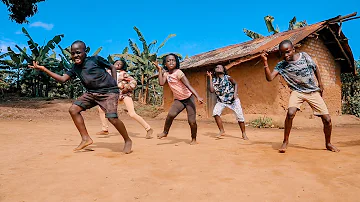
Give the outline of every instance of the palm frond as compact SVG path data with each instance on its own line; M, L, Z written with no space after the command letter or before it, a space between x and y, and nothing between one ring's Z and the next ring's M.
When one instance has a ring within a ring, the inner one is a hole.
M153 47L154 49L155 44L156 46L157 40L153 40L148 46L149 51L150 53Z
M160 49L161 49L169 39L176 36L176 34L169 34L167 38L162 42L158 48L157 47L156 54L159 50Z
M25 35L25 36L29 38L29 40L27 42L32 53L37 57L39 56L39 53L38 44L33 41L33 40L25 28L23 26L22 31Z
M271 33L275 34L279 32L279 30L275 29L273 25L274 17L269 15L267 16L265 16L264 19L265 23L269 33Z
M136 42L135 44L130 38L129 40L129 45L132 51L136 56L140 57L141 55L141 53L137 45L136 46Z
M128 47L125 47L122 52L122 54L127 54L128 52Z
M263 38L264 36L260 34L250 30L248 30L244 28L243 31L247 36L253 39Z
M135 30L138 36L140 41L142 42L143 48L143 53L147 55L149 54L149 50L145 39L141 32L140 31L136 26L134 26L134 30Z
M93 56L100 54L99 53L102 49L102 47L99 47L93 54Z

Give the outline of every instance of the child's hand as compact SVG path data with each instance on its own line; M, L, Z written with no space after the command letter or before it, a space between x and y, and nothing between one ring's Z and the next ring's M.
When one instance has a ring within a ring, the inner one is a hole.
M261 58L264 62L268 60L267 59L268 54L264 51L261 55Z
M160 67L158 61L152 61L152 62L158 70L159 71L161 71L162 67L161 69L161 65Z
M238 99L238 94L234 94L234 98L235 100Z
M38 63L38 62L33 61L33 65L28 65L29 69L30 68L41 70L44 70L46 68L44 66L40 66Z
M201 97L199 97L197 98L200 104L203 104L204 102L203 98Z
M207 71L207 73L206 71L207 76L212 77L212 72Z
M320 91L321 98L323 95L324 87L321 85L319 85Z

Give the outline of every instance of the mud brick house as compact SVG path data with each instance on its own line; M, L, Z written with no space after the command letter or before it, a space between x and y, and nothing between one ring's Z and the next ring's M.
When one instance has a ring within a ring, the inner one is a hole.
M341 85L340 72L355 72L354 59L346 37L341 30L339 23L347 17L338 17L301 28L289 31L279 33L266 37L228 46L193 56L183 61L180 68L186 75L192 85L207 103L202 105L197 104L197 110L198 114L204 117L210 117L216 101L216 96L208 91L208 86L209 82L206 76L206 71L212 69L215 65L220 64L224 65L227 69L229 74L236 80L239 86L238 91L242 106L245 114L270 114L277 115L284 114L287 109L288 99L290 95L290 90L287 86L286 82L279 76L272 82L267 82L264 73L263 64L259 56L264 50L269 53L268 60L271 71L281 59L278 50L278 44L285 39L291 40L295 46L297 52L307 52L313 59L320 69L322 80L324 84L324 99L327 104L331 115L341 115ZM173 101L172 93L167 84L164 88L164 98L163 102L165 110L168 110ZM305 103L300 113L304 115L312 115L311 108ZM231 111L224 111L225 114Z

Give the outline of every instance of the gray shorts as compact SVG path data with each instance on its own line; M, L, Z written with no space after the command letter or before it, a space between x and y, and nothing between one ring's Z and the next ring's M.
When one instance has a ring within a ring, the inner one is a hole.
M222 112L225 108L226 107L230 109L234 112L237 121L243 122L245 121L241 105L240 100L241 99L236 99L232 104L228 104L219 102L217 102L213 110L213 116L221 116Z

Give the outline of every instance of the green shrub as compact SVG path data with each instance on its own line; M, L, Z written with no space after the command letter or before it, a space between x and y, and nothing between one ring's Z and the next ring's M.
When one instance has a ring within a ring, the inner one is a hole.
M265 117L260 117L252 121L251 121L250 125L253 127L258 128L268 128L273 127L272 120L270 117L267 117L263 116Z

